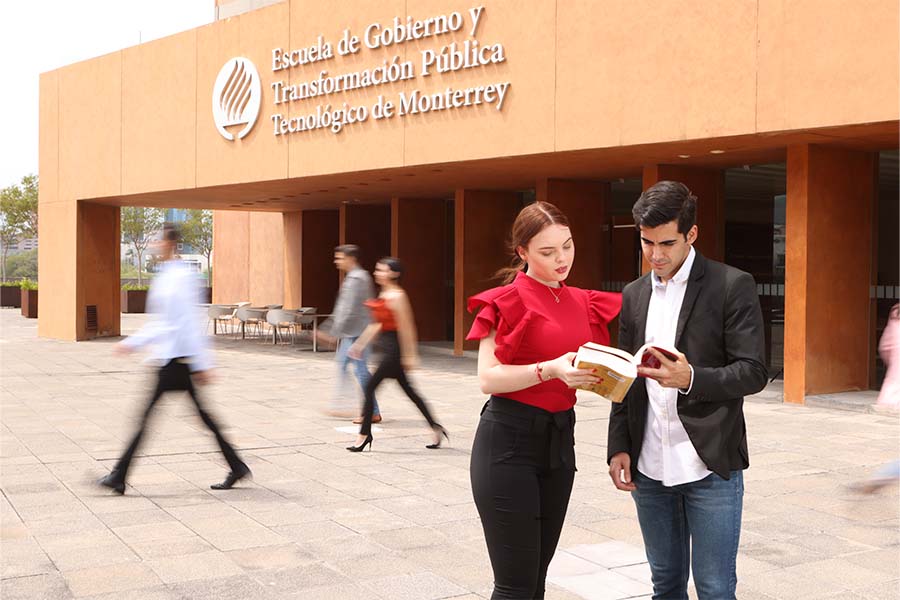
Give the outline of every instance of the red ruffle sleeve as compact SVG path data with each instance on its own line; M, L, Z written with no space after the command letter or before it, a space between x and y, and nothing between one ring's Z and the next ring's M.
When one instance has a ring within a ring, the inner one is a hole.
M496 330L495 339L495 355L502 363L511 364L530 322L534 315L522 302L518 289L513 284L487 290L469 298L467 308L470 313L478 310L473 324L466 338L468 340L482 339L488 335L492 329Z
M593 341L602 344L606 345L610 342L608 327L609 323L620 313L622 304L622 295L619 293L585 290L588 295L588 315L591 328Z

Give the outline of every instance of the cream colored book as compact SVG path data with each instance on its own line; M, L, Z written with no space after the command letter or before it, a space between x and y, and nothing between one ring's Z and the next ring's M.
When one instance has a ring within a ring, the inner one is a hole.
M633 355L623 350L589 342L581 346L577 352L574 362L575 367L581 369L597 369L596 375L601 378L596 384L577 386L582 389L594 392L612 402L621 403L637 376L637 367L642 365L651 368L658 368L661 362L648 350L652 347L673 361L677 358L674 348L652 343L645 344Z

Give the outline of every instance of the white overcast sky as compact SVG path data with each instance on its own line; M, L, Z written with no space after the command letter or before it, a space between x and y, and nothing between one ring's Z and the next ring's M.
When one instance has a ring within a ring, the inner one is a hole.
M39 74L69 64L105 54L127 47L197 27L213 21L215 0L0 0L0 69L3 79L0 107L2 138L0 145L0 188L19 182L24 175L38 172Z

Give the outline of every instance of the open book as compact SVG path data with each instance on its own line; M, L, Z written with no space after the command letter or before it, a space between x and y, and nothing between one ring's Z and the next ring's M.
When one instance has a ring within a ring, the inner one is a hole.
M677 359L674 348L651 343L645 344L634 355L622 350L590 342L587 342L578 349L573 365L580 369L598 369L596 374L601 380L595 384L579 386L579 388L594 392L612 402L621 403L637 376L637 367L659 368L660 361L648 351L652 347L671 360Z

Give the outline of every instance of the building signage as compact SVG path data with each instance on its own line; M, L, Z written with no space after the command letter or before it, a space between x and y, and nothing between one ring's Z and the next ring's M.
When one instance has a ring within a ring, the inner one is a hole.
M244 125L236 134L238 140L248 134L258 118L261 102L261 81L255 65L248 59L241 57L235 57L226 62L219 72L214 85L212 97L212 108L215 125L220 134L227 140L234 140L235 136L227 129L232 126Z
M453 12L421 19L396 17L388 23L373 23L356 33L347 28L334 43L320 34L310 46L294 49L272 49L272 72L285 78L272 81L271 88L276 112L271 117L274 135L279 136L322 129L336 134L365 122L442 111L462 110L469 107L487 105L501 112L512 84L508 81L490 81L465 87L451 85L439 86L434 91L424 91L415 85L417 80L438 78L442 76L503 63L507 60L503 44L480 42L476 34L485 9L480 5L465 12ZM336 56L349 56L385 48L397 49L398 54L357 70L342 73L330 65ZM335 95L344 92L377 88L399 82L411 82L401 91L379 93L373 102L340 101ZM409 53L414 58L405 58L405 43L433 38L436 46ZM316 77L305 80L298 74L289 75L293 68L317 64L321 69ZM471 39L446 43L446 38L459 32ZM292 115L285 114L290 106Z

